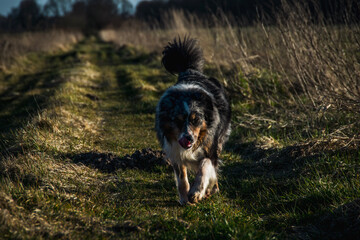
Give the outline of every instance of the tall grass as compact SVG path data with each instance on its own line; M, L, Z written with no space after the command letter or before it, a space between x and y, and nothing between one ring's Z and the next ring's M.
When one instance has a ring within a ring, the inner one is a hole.
M240 124L245 124L250 129L257 129L254 125L254 119L267 120L270 127L276 125L281 129L297 125L302 129L306 129L306 136L321 135L325 132L329 134L340 133L345 128L357 125L360 106L360 45L360 23L352 20L358 16L350 16L346 10L340 12L344 20L342 24L334 24L331 19L324 17L319 9L314 16L307 4L283 2L282 6L276 10L274 24L267 24L260 12L258 23L251 26L244 25L231 16L217 15L205 20L183 11L171 11L163 15L165 26L154 23L146 23L133 21L123 25L121 29L107 29L100 32L101 39L120 45L132 45L141 46L149 51L154 51L160 53L167 42L175 37L187 35L197 38L204 51L209 73L222 80L234 99L240 99L242 103L240 110L252 109L255 111L247 111L248 119L242 119ZM347 139L354 139L354 130L349 130L345 135ZM261 115L254 118L254 114ZM355 138L359 141L358 134Z
M73 44L77 42L83 38L81 32L72 31L72 32L60 30L50 30L52 31L38 32L30 32L11 34L2 34L0 37L0 68L5 69L9 67L17 58L31 52L37 52L52 51L58 49L64 49Z
M216 65L219 70L223 67L235 68L245 74L250 74L256 69L267 69L281 75L281 80L290 88L295 95L305 93L309 98L313 107L327 106L334 103L339 107L355 110L359 106L360 92L359 86L360 76L360 55L358 51L360 47L360 25L347 23L339 25L331 24L331 19L322 18L322 13L318 12L317 22L315 23L307 5L303 4L290 4L284 1L281 8L276 11L276 24L266 25L259 19L258 24L250 27L244 27L230 16L213 17L210 21L201 19L193 15L178 11L172 11L164 15L165 28L158 27L153 23L149 24L136 22L131 22L120 29L110 29L102 31L100 35L105 41L112 41L119 45L128 44L140 45L151 51L160 51L167 41L177 36L188 34L198 39L204 49L207 62Z
M345 22L345 24L332 24L331 19L324 19L319 11L318 15L317 24L311 22L312 17L307 6L302 5L298 3L290 5L284 2L281 14L277 19L276 33L281 42L277 43L278 39L270 38L266 27L264 30L267 36L270 47L273 51L273 54L268 54L269 57L279 55L273 61L269 61L269 66L273 62L277 65L274 69L281 72L294 83L293 77L301 85L301 89L306 93L315 107L321 104L335 104L340 108L344 108L358 111L360 104L360 55L358 49L360 49L360 25ZM281 49L285 51L280 55L275 53L280 53Z

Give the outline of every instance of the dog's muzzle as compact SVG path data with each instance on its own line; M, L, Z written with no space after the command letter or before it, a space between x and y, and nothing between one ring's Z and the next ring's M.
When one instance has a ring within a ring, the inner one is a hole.
M194 141L192 136L187 134L186 135L184 134L178 141L181 146L185 149L187 149L191 148Z

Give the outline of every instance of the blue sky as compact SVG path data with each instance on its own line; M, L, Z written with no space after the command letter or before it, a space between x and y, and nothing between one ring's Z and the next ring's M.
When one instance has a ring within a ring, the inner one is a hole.
M0 0L0 15L6 16L11 10L13 8L17 6L18 6L21 1L22 0ZM129 0L133 5L134 6L139 2L142 0ZM43 4L48 0L37 0L38 3Z

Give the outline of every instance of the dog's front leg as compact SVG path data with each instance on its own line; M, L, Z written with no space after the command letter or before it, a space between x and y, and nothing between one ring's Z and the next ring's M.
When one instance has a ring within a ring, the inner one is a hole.
M174 168L176 184L178 189L180 199L179 201L181 205L187 204L188 202L188 194L190 187L188 180L187 174L187 170L186 166L182 165L175 165Z
M200 163L199 167L194 183L189 192L188 197L188 198L191 203L195 203L199 201L206 196L218 191L218 185L216 173L216 170L211 161L209 158L204 158Z

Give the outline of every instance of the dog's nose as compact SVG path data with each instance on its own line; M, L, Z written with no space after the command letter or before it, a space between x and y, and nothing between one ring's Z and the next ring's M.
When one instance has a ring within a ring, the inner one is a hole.
M192 147L193 143L193 137L189 134L183 134L181 138L178 141L181 146L185 149L188 149Z
M183 136L190 142L193 143L194 139L193 138L190 134L187 134Z

